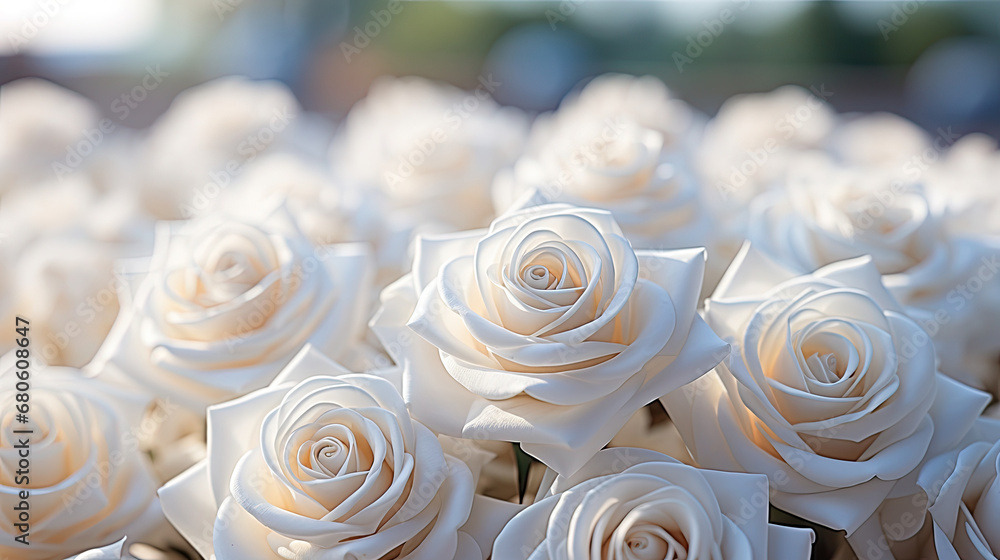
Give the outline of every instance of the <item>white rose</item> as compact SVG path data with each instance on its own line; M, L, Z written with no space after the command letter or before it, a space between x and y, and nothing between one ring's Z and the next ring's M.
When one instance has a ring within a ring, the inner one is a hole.
M297 127L300 108L293 94L282 83L271 81L256 81L235 77L214 80L187 90L178 95L167 110L150 128L139 157L142 174L139 187L146 210L160 219L175 219L203 213L220 193L229 188L246 163L265 153L294 148L301 127Z
M947 265L948 248L919 184L905 181L890 172L869 168L839 166L818 153L799 160L787 177L784 189L759 198L752 209L748 238L756 247L791 267L807 272L831 263L869 254L882 274L894 275L911 271L921 263ZM890 286L905 282L903 278L895 279L890 276L887 280Z
M275 198L282 200L303 233L315 244L366 241L378 224L370 209L365 209L363 193L346 189L336 185L331 173L322 166L292 154L280 153L265 155L249 164L233 189L224 191L217 201L216 209L253 215L257 208Z
M498 536L493 550L494 558L506 560L568 560L572 559L605 560L689 560L768 559L781 560L806 559L810 558L813 533L809 530L768 524L768 482L764 476L701 470L680 463L670 457L644 449L622 448L602 450L572 478L557 477L547 497L528 507L512 519Z
M4 107L0 114L0 192L4 193L50 181L60 175L60 165L69 169L69 163L77 161L70 156L82 142L88 153L96 147L85 139L85 133L102 134L98 129L99 112L89 100L78 94L42 79L26 78L2 85L0 92Z
M109 332L119 310L118 291L119 284L113 273L114 261L119 256L114 247L81 239L65 238L40 239L26 247L16 265L17 271L14 291L16 299L14 306L17 314L30 319L34 327L34 343L38 353L48 364L82 367L92 359Z
M783 176L789 163L799 151L821 146L835 124L836 114L823 99L829 92L819 88L811 92L795 86L784 86L771 92L736 95L725 101L714 118L707 124L698 155L698 166L703 175L707 191L716 195L714 199L728 220L738 220L741 209L758 194L768 189Z
M996 188L996 177L1000 176L1000 154L996 139L980 134L971 134L960 139L937 161L928 168L925 175L928 195L932 203L939 207L947 229L956 234L978 234L995 235L1000 234L1000 193Z
M413 272L383 290L382 307L370 324L387 350L403 368L402 391L415 417L440 433L456 437L520 442L523 449L557 471L570 474L607 443L636 410L665 393L700 376L725 356L727 348L695 313L704 268L704 250L633 251L609 212L563 205L533 207L496 219L490 228L446 236L417 238Z
M935 558L943 560L996 560L1000 545L1000 535L995 524L1000 506L1000 489L998 485L998 455L1000 451L1000 421L980 416L968 432L958 431L950 434L949 451L930 457L920 469L916 482L916 492L887 500L870 522L849 538L860 560L904 560L910 558Z
M634 122L642 128L655 131L662 136L664 147L671 150L687 150L697 135L702 117L685 102L677 98L659 79L649 75L638 77L629 75L609 73L597 77L589 82L577 93L568 95L561 103L558 112L579 117L593 118L597 115L608 117L620 116L624 119Z
M450 86L414 77L378 79L372 86L368 96L352 108L340 133L332 155L336 165L349 179L374 188L386 198L389 207L397 210L412 223L438 222L454 229L481 227L494 215L487 194L498 170L511 164L521 151L527 125L525 116L515 109L497 106L488 93L495 86L487 76L475 91L466 92Z
M934 351L927 334L914 322L881 284L880 275L868 257L835 264L801 277L746 245L706 305L705 318L709 325L735 348L732 355L704 378L661 399L700 467L767 474L772 486L771 502L778 508L833 529L853 532L869 518L902 478L915 470L927 453L942 449L986 407L988 396L936 373Z
M68 560L122 560L122 550L125 543L125 537L123 539L115 543L102 547L93 549L86 551L67 559Z
M209 457L159 490L167 517L204 557L225 560L336 558L475 560L484 558L479 544L459 529L465 524L473 504L474 476L463 462L444 453L434 433L412 419L391 382L372 375L350 374L308 346L270 386L244 397L209 409Z
M653 77L638 78L608 74L594 80L577 96L567 98L554 114L541 117L535 122L528 148L511 173L500 174L493 187L494 201L499 210L555 202L611 210L633 247L667 249L701 246L709 246L709 255L715 255L712 221L701 197L700 185L692 170L688 169L683 133L692 129L693 111L682 102L672 98L664 85ZM718 275L725 271L722 263Z
M371 271L369 252L362 246L349 244L315 247L297 230L286 210L282 207L252 219L235 220L223 215L211 215L187 222L162 222L152 258L126 264L124 274L129 287L123 290L122 312L94 362L115 362L129 377L123 381L194 411L267 385L305 343L312 343L334 357L345 358L362 336L368 303L367 289Z
M933 538L929 542L940 559L996 560L1000 554L1000 527L995 523L1000 517L1000 468L997 461L1000 456L1000 423L983 419L977 427L981 436L957 449L928 461L920 473L918 483L928 495L927 507L933 524ZM981 437L988 434L988 439Z
M827 149L841 161L854 165L881 167L897 171L914 169L914 158L926 157L929 150L935 149L928 134L920 127L907 119L891 113L883 112L843 117L830 134L827 143Z
M4 435L0 450L0 506L6 512L14 512L21 501L20 492L29 491L28 547L14 541L21 532L10 519L3 524L0 556L31 560L57 560L122 539L126 534L137 539L152 535L163 518L155 493L156 482L143 455L139 451L134 431L140 422L148 400L85 376L77 369L60 367L41 367L32 359L27 381L30 397L27 423L20 423L16 417L17 385L21 378L16 350L3 356L0 366L0 402L4 411L0 425ZM25 439L29 440L29 463L25 480L15 473L22 467L19 444ZM26 435L14 430L32 430Z
M35 327L36 353L49 364L81 367L90 361L108 333L118 311L117 291L119 284L113 273L114 261L121 257L140 253L151 238L152 224L135 214L136 207L122 191L99 194L85 177L77 175L65 179L6 193L0 206L0 248L7 273L6 285L0 291L0 311L15 312L32 320ZM11 341L0 340L0 350L9 350Z
M997 358L1000 346L988 332L1000 305L1000 259L1000 242L994 239L950 235L941 225L940 217L929 203L920 185L903 180L892 170L837 166L821 156L800 162L804 164L789 175L787 189L759 198L752 208L748 238L756 248L791 269L804 273L834 262L869 254L892 294L918 318L935 339L942 371L965 383L997 392Z
M295 155L283 153L263 156L249 165L232 189L228 189L218 198L216 207L240 215L253 215L263 206L271 205L274 199L282 199L300 229L315 245L349 242L366 242L372 246L378 262L377 284L383 286L401 276L411 230L387 218L370 192L344 183L323 167Z

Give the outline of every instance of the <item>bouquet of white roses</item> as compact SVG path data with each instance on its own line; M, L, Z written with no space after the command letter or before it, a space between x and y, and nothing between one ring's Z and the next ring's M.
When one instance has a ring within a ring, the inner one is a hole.
M0 557L25 559L198 558L225 560L710 560L838 558L1000 558L1000 423L987 407L1000 389L1000 198L996 141L975 135L944 143L893 114L839 115L821 98L826 90L789 88L731 98L713 118L701 115L652 77L604 75L569 94L555 111L533 117L495 102L483 88L471 92L417 78L381 79L335 130L302 108L282 84L227 78L188 90L146 131L111 131L84 154L75 145L76 130L104 130L98 112L82 97L39 80L6 84L0 120L0 288L0 311L9 334L0 339L0 508Z

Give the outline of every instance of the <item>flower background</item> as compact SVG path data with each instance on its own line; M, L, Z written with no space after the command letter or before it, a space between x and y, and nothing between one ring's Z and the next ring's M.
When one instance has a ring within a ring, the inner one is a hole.
M16 0L0 9L0 325L29 318L33 374L45 380L32 395L46 412L36 459L60 464L41 475L35 557L14 548L10 524L5 525L0 557L179 559L205 557L309 558L349 541L378 558L577 558L595 542L603 558L659 559L684 548L692 556L833 558L993 558L999 554L996 396L1000 393L1000 149L1000 4L972 2L449 3L433 2ZM17 367L0 367L2 507L13 508L13 391ZM381 377L362 397L328 379L348 371ZM310 380L340 396L331 410L310 409ZM608 496L628 496L635 515L595 512ZM0 344L11 363L19 347L12 331ZM828 290L833 305L816 304L810 290ZM783 327L801 338L780 351ZM524 526L545 532L519 538Z

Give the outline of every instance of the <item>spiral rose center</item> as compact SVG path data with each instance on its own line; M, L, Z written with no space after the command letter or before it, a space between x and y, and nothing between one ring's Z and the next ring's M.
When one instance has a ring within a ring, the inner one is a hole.
M327 437L313 443L310 455L313 460L313 467L328 473L338 473L343 467L348 457L348 449L346 445L338 439Z
M831 353L822 354L814 353L807 360L810 370L818 381L829 383L834 382L842 378L845 372L842 370L838 369L838 360L835 354Z
M522 277L526 284L532 288L542 290L549 289L553 283L558 282L558 277L547 268L541 265L533 265L525 268L522 274Z
M687 556L686 547L669 533L661 528L656 528L636 530L629 534L626 541L626 549L624 558L630 560L684 560Z
M194 291L185 295L189 300L208 307L230 300L259 284L269 272L278 266L278 257L271 242L263 232L252 228L240 228L235 232L215 232L207 237L195 248L193 256L193 268L178 279L195 279L193 283L184 282ZM187 290L180 289L180 293L185 294Z
M371 447L365 439L356 437L356 430L359 425L351 415L345 414L349 418L341 418L344 424L333 423L325 425L314 431L308 427L301 430L289 443L297 456L297 462L304 471L300 472L305 478L314 480L331 479L354 473L366 471L372 467L374 458Z

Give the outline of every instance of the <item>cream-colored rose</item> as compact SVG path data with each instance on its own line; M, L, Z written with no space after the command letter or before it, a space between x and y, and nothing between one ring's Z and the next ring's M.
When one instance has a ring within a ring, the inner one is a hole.
M558 113L584 118L592 118L596 116L611 117L619 116L623 119L636 123L639 127L659 133L663 139L663 146L669 150L688 150L697 135L702 117L685 102L675 97L661 81L652 76L637 76L609 73L597 77L589 82L577 93L568 95L560 105Z
M555 202L611 210L633 247L665 249L709 246L709 256L715 253L712 221L702 198L700 184L689 166L685 143L693 128L694 112L682 102L673 98L662 83L651 77L639 78L621 75L606 75L595 79L576 96L567 97L555 113L541 117L536 121L526 152L518 161L513 171L499 176L493 187L494 200L498 210ZM714 280L725 270L723 261Z
M473 502L474 480L468 465L445 453L434 434L409 416L401 397L390 382L377 376L348 373L310 347L304 349L269 387L209 409L209 457L159 490L167 517L204 557L222 560L274 560L294 558L369 558L373 560L483 560L482 546L460 529L468 519Z
M371 264L367 248L351 244L314 246L299 232L285 209L281 206L251 219L236 219L223 215L211 215L187 222L161 223L153 257L125 264L122 312L94 362L115 362L129 376L121 381L200 413L207 406L267 385L306 342L338 358L348 358L362 336L367 311Z
M84 175L75 175L62 181L53 180L30 189L22 189L5 193L0 204L0 250L7 274L6 285L0 288L0 312L16 313L31 319L35 326L36 354L50 364L82 367L92 358L108 333L118 311L118 281L113 273L115 259L141 253L151 237L152 224L136 213L136 207L123 190L99 194ZM0 350L9 350L10 338L0 341Z
M58 560L120 540L126 535L138 540L151 535L163 520L155 492L157 484L133 434L147 404L146 399L84 376L78 369L59 367L44 367L29 357L29 374L25 376L15 350L0 358L0 403L2 407L0 455L0 505L8 516L1 530L0 556L25 560ZM20 380L29 384L28 423L18 421L17 384ZM16 525L22 490L28 492L28 528L22 531ZM27 532L28 546L21 545L13 539L23 532ZM27 467L21 461L24 442L28 445ZM32 430L29 435L17 430ZM34 337L29 323L29 337Z
M378 286L385 286L404 272L410 229L389 219L370 192L339 180L328 170L301 157L285 153L264 156L248 165L244 174L231 189L225 191L218 199L217 208L241 215L252 215L258 212L260 207L271 205L275 199L282 200L302 232L316 245L350 242L364 242L370 244L376 257L378 268L376 277Z
M592 560L742 560L763 559L786 560L810 558L813 533L809 530L768 524L768 483L765 476L702 470L680 463L670 457L644 449L619 448L602 450L576 474L569 478L557 477L547 495L515 516L497 537L492 558L508 560L568 560L578 558Z
M936 373L934 351L929 337L882 285L879 272L868 257L835 264L802 277L746 245L706 305L705 321L735 349L729 358L702 379L661 399L700 467L767 475L772 485L772 505L827 527L852 533L868 519L901 480L919 466L926 454L945 449L984 409L989 396Z
M985 431L990 436L988 440L980 438L957 449L930 460L921 471L918 483L928 495L927 505L933 525L933 531L932 548L941 560L996 560L1000 554L1000 528L996 523L1000 516L1000 467L997 462L1000 455L1000 425L995 421L981 421L980 434Z
M834 262L869 254L880 273L890 275L886 282L890 286L906 283L905 279L891 277L903 273L919 273L918 264L944 266L948 265L948 247L920 186L889 172L873 168L841 166L816 153L799 159L787 176L785 188L758 199L752 209L748 238L760 250L793 268L806 272Z
M904 179L890 169L840 166L819 155L803 161L789 176L786 190L763 196L754 203L748 237L755 247L790 269L805 273L834 262L869 254L884 279L886 286L935 339L942 371L965 383L996 393L1000 344L989 332L1000 303L1000 241L991 238L952 235L942 227L941 216L928 201L920 184Z
M272 81L256 81L235 77L227 77L211 81L184 91L176 97L167 111L150 128L139 154L141 178L138 185L146 211L160 219L175 219L202 214L221 193L230 188L247 163L264 154L286 149L295 150L295 143L302 134L298 120L300 108L293 94L282 84Z
M530 208L498 218L488 229L436 237L417 238L413 271L382 291L382 307L370 324L391 356L403 366L402 393L416 418L438 432L455 437L520 442L522 448L558 472L571 474L608 442L636 410L665 393L700 376L723 358L728 350L695 313L704 267L704 250L633 251L610 212L555 204Z
M78 94L42 79L26 78L3 85L0 95L3 100L3 109L0 113L0 191L6 195L13 190L32 187L52 180L82 167L93 151L98 149L105 134L99 130L99 113L90 101ZM95 142L87 139L87 132L100 141Z
M119 283L113 274L114 262L119 252L111 246L82 239L50 238L36 241L26 247L16 265L17 272L14 290L15 298L14 307L18 315L29 318L35 326L33 343L39 356L48 364L82 367L92 359L108 334L119 310L118 293Z
M1000 546L1000 534L995 522L1000 511L1000 488L998 484L998 455L1000 451L1000 421L982 416L972 425L951 433L947 452L930 456L920 470L916 482L915 492L887 500L872 519L849 539L860 560L903 560L911 558L933 558L943 560L996 560Z
M497 86L487 75L475 90L467 91L415 77L382 78L374 83L367 97L352 108L338 136L332 155L336 168L350 180L373 188L384 197L388 207L401 214L399 218L415 226L435 222L453 230L486 226L493 214L489 199L489 189L498 170L510 165L520 153L527 127L526 117L515 108L501 107L492 100L490 93Z
M928 197L941 213L945 225L953 234L982 235L1000 235L1000 192L996 187L996 179L1000 174L1000 154L996 139L980 134L971 134L960 139L942 155L936 154L940 159L932 164L928 162L925 176Z
M726 219L739 221L745 205L760 193L771 188L775 182L780 180L799 151L820 146L827 138L835 123L836 114L825 101L826 96L833 94L820 87L812 91L793 86L785 86L768 93L745 94L732 96L722 105L714 118L707 124L698 154L698 166L704 178L706 191L712 195Z
M216 209L253 215L259 207L274 199L282 200L303 233L315 244L367 241L379 224L372 208L367 208L365 194L357 189L351 190L338 186L329 170L304 158L289 153L268 154L247 165L246 170L231 190L226 190L217 200Z
M922 128L910 121L895 114L883 112L842 117L830 134L827 143L827 149L840 160L849 164L870 167L881 167L899 172L912 172L920 167L914 167L913 158L925 157L925 150L934 150L929 135Z

